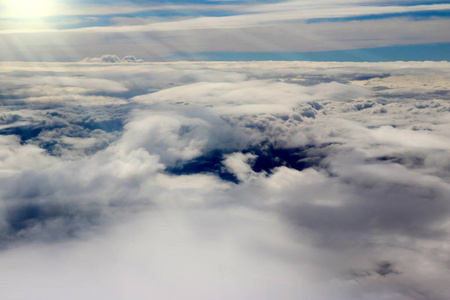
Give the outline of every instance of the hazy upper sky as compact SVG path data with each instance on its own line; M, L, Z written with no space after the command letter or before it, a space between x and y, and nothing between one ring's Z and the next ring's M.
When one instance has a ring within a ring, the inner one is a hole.
M423 1L405 0L395 1L361 0L235 1L86 1L53 0L37 1L23 0L9 1L1 0L0 5L0 59L4 61L22 60L27 61L77 61L87 57L98 57L104 54L131 55L151 61L182 60L190 59L205 60L251 60L272 59L347 60L362 61L403 60L399 52L408 54L404 60L448 60L450 37L449 27L450 3L446 1ZM335 50L375 48L407 45L401 48L385 48L373 51L366 50L343 54ZM287 53L328 51L314 56L291 56ZM425 48L415 48L416 44L428 44ZM270 54L261 57L261 52Z

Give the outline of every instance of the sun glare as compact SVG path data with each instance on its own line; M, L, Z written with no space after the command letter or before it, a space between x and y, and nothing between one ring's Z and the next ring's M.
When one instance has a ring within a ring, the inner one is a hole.
M6 2L6 9L8 17L13 18L38 18L47 16L51 15L54 9L55 0L11 0Z

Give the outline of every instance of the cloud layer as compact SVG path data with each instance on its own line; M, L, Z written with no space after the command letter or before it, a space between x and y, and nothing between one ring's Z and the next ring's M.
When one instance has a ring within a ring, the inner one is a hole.
M7 283L1 292L7 299L84 299L88 298L109 299L324 299L446 299L448 294L450 197L449 63L379 63L375 64L275 62L245 63L159 63L117 64L97 63L116 57L104 56L93 63L39 64L3 63L0 74L2 111L0 115L0 280Z
M297 53L361 49L405 45L413 47L418 44L433 45L437 43L449 44L448 20L450 5L444 1L405 1L363 0L353 1L333 0L307 1L301 0L279 1L215 1L200 0L195 2L173 1L159 3L128 1L80 1L76 3L49 1L53 8L35 12L28 17L12 14L0 4L0 61L79 61L87 57L95 57L94 61L105 53L115 53L122 57L130 54L148 61L164 61L201 59L205 57L220 57L220 53L252 52L272 54L270 59L279 59L274 52ZM379 61L369 52L361 51L352 61ZM438 51L427 55L429 60L449 59L445 54ZM118 59L104 56L106 61L118 61ZM420 53L411 60L423 60ZM323 60L329 60L323 53Z

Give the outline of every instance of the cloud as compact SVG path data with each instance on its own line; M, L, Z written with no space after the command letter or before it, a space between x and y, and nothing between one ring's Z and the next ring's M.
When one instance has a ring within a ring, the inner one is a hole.
M184 161L193 159L214 150L224 151L228 151L232 149L243 149L248 142L243 132L238 128L233 127L218 116L205 109L195 108L179 109L173 110L165 108L159 109L156 107L149 111L136 113L136 118L125 126L125 132L121 140L124 146L128 148L144 148L150 153L158 154L161 160L167 165L171 165L175 163L179 160Z
M0 50L2 61L65 61L118 62L133 49L133 55L147 61L160 61L202 58L201 52L295 52L327 51L374 48L383 46L446 43L450 40L447 29L446 14L450 5L443 3L410 2L407 6L400 2L390 3L383 1L300 1L278 1L273 3L261 2L230 4L214 3L193 5L186 3L164 6L131 5L127 3L112 5L98 4L94 6L82 3L70 9L64 8L59 9L59 16L40 20L3 20L0 35L3 46ZM377 60L376 56L361 51L362 59ZM114 52L120 57L107 56L102 59L101 54ZM136 62L140 59L129 58L122 62ZM279 59L279 54L273 54L273 59Z
M128 1L117 1L111 4L103 3L88 3L85 1L78 3L53 3L52 5L53 9L41 13L42 16L67 17L84 16L88 15L93 16L109 16L142 14L160 11L178 11L184 9L195 11L203 11L211 9L211 3L207 3L206 5L198 4L191 4L185 3L166 5L137 5L137 3L132 4ZM215 4L213 9L220 10L231 10L245 7L245 5L240 4L236 5L230 4ZM11 15L7 9L0 14L0 17L7 18L17 19L18 15Z
M82 60L82 62L97 63L142 63L143 61L142 59L138 59L132 55L129 55L125 56L121 59L116 55L108 54L106 54L99 57L90 58L88 57Z
M198 17L193 16L186 19L177 20L165 22L159 22L141 25L115 26L105 26L87 27L72 29L68 29L69 31L96 32L127 32L189 30L239 28L243 28L259 26L285 22L323 18L335 18L356 17L413 12L444 11L450 7L448 4L435 4L402 6L388 5L379 5L376 1L369 3L362 1L322 1L313 3L301 1L282 1L282 2L267 4L257 4L249 6L230 6L237 11L229 15L217 17L202 16ZM126 14L124 9L121 14ZM139 10L145 10L144 7Z
M320 99L320 100L332 98L336 100L349 100L353 97L357 98L371 93L369 91L358 86L352 86L340 84L335 82L323 84L312 87L307 87L279 82L260 80L262 81L248 81L240 83L208 83L204 82L181 86L146 95L138 96L132 99L137 102L148 103L157 103L162 102L175 104L209 106L223 114L267 113L271 112L288 113L295 107L302 103Z
M450 291L446 282L448 270L450 176L448 94L439 91L448 89L448 62L375 63L242 62L109 64L81 62L59 64L3 63L0 80L9 84L1 90L0 143L0 279L8 283L1 293L8 298L84 299L92 297L114 299L156 297L160 299L299 299L445 299Z

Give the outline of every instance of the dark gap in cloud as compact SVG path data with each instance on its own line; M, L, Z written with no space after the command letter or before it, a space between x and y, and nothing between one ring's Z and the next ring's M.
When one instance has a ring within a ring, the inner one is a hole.
M448 90L434 90L432 91L419 93L421 92L407 91L395 91L391 93L385 93L381 92L376 94L377 97L381 97L391 99L397 98L412 99L420 101L421 100L439 100L437 99L445 100L449 100L450 98L450 91Z
M51 218L55 218L58 214L57 209L52 208L48 205L42 206L42 205L30 203L30 204L25 205L13 208L8 210L7 215L7 221L9 225L10 232L18 232L27 228L35 226L36 224Z
M0 93L0 103L2 103L4 105L14 105L14 102L10 102L10 101L15 100L19 100L23 99L23 96L14 95L6 93Z
M362 74L357 73L353 74L346 74L342 76L344 78L348 80L357 81L363 81L372 79L377 78L381 78L379 79L390 77L391 75L390 73L374 74Z
M148 86L140 87L136 85L126 91L122 92L104 92L106 91L92 92L88 94L94 96L112 97L121 98L125 100L128 100L136 96L142 95L145 94L149 94L158 90L153 91L149 91ZM129 103L129 105L137 105L134 103Z
M55 180L53 173L31 172L24 172L6 188L0 192L0 197L4 200L3 221L0 227L0 250L4 250L22 243L36 242L53 243L75 238L84 232L98 228L109 217L104 208L113 207L112 203L97 203L97 197L87 192L85 197L78 193L79 189L66 185L63 181ZM78 201L73 200L74 195Z
M384 277L391 274L400 274L395 268L393 263L389 262L385 261L387 262L382 262L378 264L378 267L375 272L379 275Z
M99 207L90 205L84 208L73 203L57 203L53 200L39 201L37 197L22 201L17 201L20 199L15 199L17 203L12 203L6 208L4 221L7 223L0 230L0 250L4 250L21 242L46 242L46 243L59 242L68 239L76 238L81 233L97 227L101 224L104 217Z
M385 277L389 275L399 275L402 273L395 269L396 268L394 263L390 261L381 261L383 262L379 262L374 270L352 270L348 273L350 273L350 278L357 280L362 280L367 279L371 277L378 276Z
M255 155L256 159L252 165L252 170L258 173L265 172L268 174L272 174L275 168L283 166L301 171L307 168L314 167L320 167L321 162L327 155L317 150L330 144L317 146L311 145L300 148L288 148L286 149L276 148L272 145L268 146L264 145L261 147L253 147L241 152L245 154L249 153ZM179 162L175 167L166 167L166 172L176 175L187 175L203 173L208 173L215 174L223 180L235 183L240 183L237 177L224 166L223 161L226 155L232 153L216 150L208 154L182 164Z
M69 151L73 151L79 154L86 155L90 155L95 153L100 150L104 149L121 135L124 126L129 116L130 111L140 106L129 103L124 105L115 105L93 106L84 107L80 105L65 105L43 104L44 107L33 104L26 104L26 109L35 112L30 116L24 117L12 111L9 114L0 114L0 123L7 125L0 129L0 135L15 135L19 137L22 144L28 143L37 145L51 155L58 156ZM92 145L80 143L79 145L71 144L79 141L75 140L68 143L63 142L65 138L96 138Z
M21 143L23 143L30 139L37 137L43 130L45 128L34 125L27 125L25 126L21 126L13 127L2 129L0 129L0 135L16 135L20 137Z
M172 167L167 167L166 170L168 172L175 175L188 175L202 173L212 173L218 176L223 180L235 183L239 183L239 181L235 175L227 170L222 163L225 154L230 154L217 150L207 155L199 157L195 159L181 165L177 164L176 166Z
M105 132L122 131L124 125L123 120L119 119L104 120L98 121L90 119L78 124L76 124L82 126L87 129L92 130L99 129L105 131Z
M10 124L21 120L22 118L21 116L17 114L7 113L3 113L1 114L0 115L0 124Z
M81 122L69 124L65 126L59 125L48 125L44 123L30 125L26 125L0 129L0 135L15 135L20 136L21 142L25 142L31 139L38 137L44 130L51 131L62 128L66 127L68 128L72 125L77 125L89 131L98 130L98 129L107 132L113 132L117 131L120 132L123 130L124 122L122 119L100 120L88 119Z
M449 90L436 90L434 91L429 93L429 94L434 95L441 96L445 96L445 97L449 96L450 92Z
M245 153L250 153L256 155L257 157L252 167L255 172L261 172L263 171L271 174L274 169L281 166L285 166L300 171L311 167L318 166L325 156L317 153L313 154L312 150L323 147L323 146L308 145L302 148L289 148L283 149L272 146L261 148L253 148L242 152Z
M369 271L351 270L349 272L349 278L352 279L357 280L361 280L366 278L372 276L372 273Z
M375 86L377 87L372 87L372 90L375 91L381 91L388 90L391 88L384 86Z
M424 166L426 157L425 155L416 154L416 155L411 154L407 155L403 154L397 155L399 156L391 155L381 156L376 158L376 161L392 164L392 163L401 165L405 166L409 168L420 168ZM372 161L367 161L370 162Z
M355 104L355 108L359 111L366 109L372 108L375 104L374 102L368 101L367 102L359 103Z

